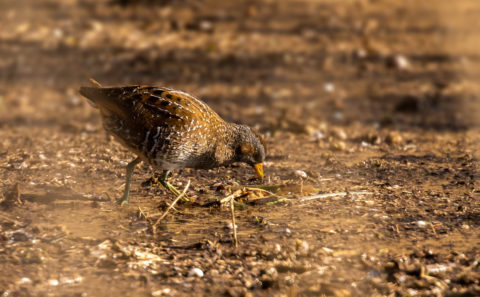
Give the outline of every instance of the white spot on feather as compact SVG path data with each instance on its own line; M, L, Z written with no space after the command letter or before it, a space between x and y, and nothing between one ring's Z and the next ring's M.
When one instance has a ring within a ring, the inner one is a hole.
M154 141L154 145L152 147L150 151L150 153L154 153L153 152L156 148L158 144L158 137L160 133L161 129L161 127L157 127L157 132L153 137Z

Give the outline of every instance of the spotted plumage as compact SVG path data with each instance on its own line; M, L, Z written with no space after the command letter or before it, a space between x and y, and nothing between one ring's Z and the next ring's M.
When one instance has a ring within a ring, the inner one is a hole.
M165 180L169 171L180 168L188 168L207 169L227 165L233 162L244 162L254 167L259 177L263 177L263 170L261 165L265 157L265 145L261 137L246 126L226 122L204 102L184 92L167 88L160 88L148 86L128 86L111 88L95 87L82 87L79 92L91 101L94 106L98 107L102 116L104 128L113 135L126 147L136 154L138 158L131 162L132 166L127 167L127 182L123 201L128 202L130 176L134 166L141 160L149 163L155 168L163 170L164 179L161 183L177 195L179 193Z

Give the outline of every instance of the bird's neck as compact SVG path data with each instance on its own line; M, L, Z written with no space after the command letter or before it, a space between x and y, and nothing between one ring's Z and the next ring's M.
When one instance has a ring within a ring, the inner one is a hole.
M238 124L230 123L226 123L225 128L225 133L220 133L222 136L222 138L218 139L215 151L215 158L219 165L228 165L236 161L236 152L239 141L238 135L240 129Z

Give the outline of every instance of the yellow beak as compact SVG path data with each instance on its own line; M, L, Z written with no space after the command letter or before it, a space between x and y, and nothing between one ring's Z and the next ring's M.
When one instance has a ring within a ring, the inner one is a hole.
M259 179L263 179L264 175L263 174L263 165L262 163L258 163L254 165L254 169Z

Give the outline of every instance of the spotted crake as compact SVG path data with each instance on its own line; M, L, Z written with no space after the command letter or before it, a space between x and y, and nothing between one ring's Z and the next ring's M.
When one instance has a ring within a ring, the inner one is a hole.
M126 205L129 201L129 193L131 176L134 168L140 161L145 161L155 168L163 171L159 182L177 196L180 192L167 181L169 171L181 168L207 169L226 165L236 162L243 162L253 167L259 178L263 178L263 163L266 152L266 147L262 137L247 126L226 122L204 102L184 92L163 87L137 86L119 87L81 87L80 94L89 99L93 105L99 108L102 118L104 128L111 133L127 148L138 156L127 165L126 185L121 202Z

